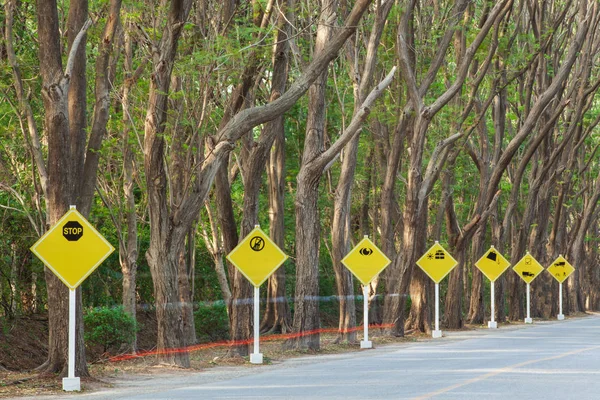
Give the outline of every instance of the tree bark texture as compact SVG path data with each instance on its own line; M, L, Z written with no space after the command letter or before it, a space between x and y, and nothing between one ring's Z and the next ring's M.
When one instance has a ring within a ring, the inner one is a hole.
M297 177L296 216L296 246L297 268L293 327L294 331L303 335L291 341L289 345L301 349L320 350L320 327L318 298L319 294L318 278L319 274L320 224L318 204L318 189L323 170L319 168L313 168L311 163L321 155L323 146L325 123L325 91L327 84L327 70L324 70L311 86L308 92L308 118L306 126L306 134L300 171ZM326 43L330 39L335 21L335 15L338 4L336 0L322 0L321 5L321 11L315 44L315 54L322 53Z
M352 187L354 183L357 161L359 140L360 136L356 135L345 147L339 180L335 193L333 218L331 232L333 264L339 303L338 341L356 342L356 333L353 329L356 325L356 308L354 300L354 287L352 273L340 262L350 250L351 226L350 220ZM363 71L357 71L354 65L358 63L356 59L356 50L353 45L347 44L347 57L350 62L350 73L354 78L355 112L358 112L371 87L377 59L377 50L390 9L393 1L388 0L378 4L375 18L367 46L367 54L362 64L365 66Z
M168 95L171 82L171 74L174 64L178 41L191 7L191 0L174 0L171 4L167 23L159 47L159 51L154 54L152 76L145 125L144 154L144 167L146 175L150 221L150 243L146 256L153 279L158 327L157 347L159 362L189 368L189 354L182 350L186 345L183 328L183 310L180 302L179 279L178 273L179 265L179 257L184 248L185 236L188 230L186 226L179 224L180 215L172 215L167 204L167 183L164 163L165 145L164 136L168 105Z
M285 140L284 117L280 116L265 126L273 131L273 140L267 165L267 182L269 197L269 209L270 237L279 248L284 249L285 227L284 222L285 210L284 206L285 194ZM286 333L291 330L291 314L286 294L286 277L285 266L281 266L269 279L267 285L266 305L263 319L260 328L261 332L276 333L274 332ZM279 31L273 53L273 80L271 90L271 99L275 99L285 92L288 78L290 48L288 39L291 33L291 27L287 20L293 19L294 0L288 0L284 9L280 12L277 24Z
M70 85L73 72L81 73L82 64L75 65L76 54L85 44L84 36L89 24L73 22L76 33L71 42L66 69L63 70L57 5L55 1L38 1L38 21L39 57L43 88L42 92L45 114L45 126L48 137L47 194L47 228L53 226L76 201L74 190L74 168L79 171L84 164L79 157L79 146L85 147L85 137L81 138L78 133L70 131ZM47 268L45 273L48 296L49 322L49 344L47 361L37 369L43 372L67 374L68 339L69 289ZM83 321L81 309L81 290L76 289L76 346L75 375L83 377L89 375L87 368L83 335ZM74 14L79 14L78 10L87 9L87 1L70 3ZM81 163L73 165L73 158L77 158ZM84 143L74 143L82 139ZM84 104L78 106L85 108Z

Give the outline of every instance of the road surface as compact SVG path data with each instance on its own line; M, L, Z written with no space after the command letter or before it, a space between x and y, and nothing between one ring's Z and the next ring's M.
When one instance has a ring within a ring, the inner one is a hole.
M551 322L536 322L532 325L503 327L497 330L482 330L457 332L444 332L445 337L430 341L388 346L352 353L296 358L272 365L224 368L173 376L168 378L151 376L139 377L132 381L115 381L115 387L94 393L66 393L59 398L96 399L296 399L414 399L480 400L507 399L600 399L600 316L594 316ZM60 397L50 396L41 398L53 399Z

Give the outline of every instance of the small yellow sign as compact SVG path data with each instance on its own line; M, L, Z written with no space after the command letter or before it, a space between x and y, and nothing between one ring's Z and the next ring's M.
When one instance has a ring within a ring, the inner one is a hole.
M288 257L257 225L226 257L255 287L260 287L262 283L272 275L285 261Z
M510 264L503 256L498 250L492 246L475 264L476 267L492 282L499 278L506 270L510 265Z
M546 269L559 283L562 283L574 272L575 268L561 255Z
M527 283L531 283L544 269L534 257L528 252L512 269Z
M434 245L416 262L419 267L436 283L438 283L459 263L436 241Z
M356 277L363 285L367 285L382 271L392 262L389 259L366 235L341 261Z
M45 234L31 247L31 251L67 286L73 290L77 288L115 249L77 210L71 209Z

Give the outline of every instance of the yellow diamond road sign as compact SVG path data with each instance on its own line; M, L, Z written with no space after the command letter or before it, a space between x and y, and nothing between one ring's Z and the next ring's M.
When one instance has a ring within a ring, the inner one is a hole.
M534 257L528 252L512 269L527 283L531 283L544 269Z
M417 265L436 283L440 283L441 281L458 263L437 241L417 262Z
M566 259L560 256L546 269L559 283L563 283L574 271L575 269Z
M71 209L45 234L31 247L31 251L60 279L71 289L76 289L115 249L76 209Z
M386 256L366 235L341 261L356 277L363 285L367 285L384 269L392 262Z
M502 255L499 251L492 246L475 264L476 267L492 282L493 282L504 273L510 264Z
M259 287L278 268L279 268L288 257L259 227L255 227L227 256L227 258L255 287Z

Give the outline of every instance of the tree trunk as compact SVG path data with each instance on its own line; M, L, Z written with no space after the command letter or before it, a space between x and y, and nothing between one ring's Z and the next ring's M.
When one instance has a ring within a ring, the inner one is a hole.
M43 88L42 92L45 112L45 126L48 137L48 148L47 227L53 226L75 202L73 165L70 163L71 157L80 157L72 153L74 145L70 130L68 93L75 55L80 45L85 48L83 37L88 26L76 30L78 35L72 42L66 70L63 71L57 6L55 1L38 1L38 19L39 57ZM67 360L68 351L69 289L49 270L45 268L45 274L48 297L49 325L49 337L48 360L37 369L46 373L60 373L65 377L68 370ZM83 320L81 310L81 288L76 289L76 346L75 375L82 377L88 376L83 335ZM87 8L87 2L83 1L81 5ZM70 6L77 7L77 1ZM46 171L39 171L44 176ZM77 165L78 169L83 165Z
M125 198L126 238L120 241L119 257L123 278L123 288L122 299L124 311L136 321L136 286L138 249L137 220L135 197L134 193L135 185L134 174L136 169L134 153L130 141L131 127L130 112L130 94L132 83L135 82L133 70L133 48L128 30L125 34L124 50L125 54L124 60L126 79L122 95L123 121L123 133L122 137L123 149L123 193ZM137 349L137 332L130 348L134 353Z
M81 186L83 179L83 167L85 162L86 134L87 123L86 118L87 91L86 72L86 49L87 35L83 35L81 44L74 55L73 71L71 75L68 90L68 110L70 145L71 149L70 158L72 174L71 191L73 204L82 203L79 210L85 216L89 215L90 202L80 202ZM75 39L88 17L88 7L87 0L81 0L70 3L68 15L67 30L67 39L69 50L71 50ZM84 209L83 204L86 204Z
M252 139L252 133L248 134L244 143L243 171L244 193L242 232L241 236L245 237L259 222L259 198L262 178L275 137L283 135L283 116L280 116L266 123L260 137L256 141ZM253 288L242 275L236 272L234 280L232 293L234 301L241 298L247 306L238 305L232 315L232 340L249 340L252 336L254 323L251 302L245 301L252 298ZM273 78L270 100L272 102L278 99L285 92L287 79L287 57L288 47L287 40L288 36L285 31L280 31L278 38L278 44L275 48ZM257 61L253 61L256 55L252 54L243 76L255 77L259 70ZM247 79L248 84L239 86L239 91L247 103L253 97L248 93L252 79ZM240 345L236 351L241 355L247 355L249 344L244 350ZM278 25L282 28L286 23L284 16L280 15Z
M381 275L381 278L377 278L370 284L370 299L375 298L376 293L379 280L381 279L385 282L386 290L386 297L396 293L392 292L396 286L398 276L395 265L395 261L397 257L395 245L395 237L401 232L403 232L403 221L397 202L395 190L397 178L400 166L400 159L403 154L407 125L406 118L401 118L399 125L393 136L393 142L385 158L386 162L385 164L384 181L381 188L380 202L381 238L382 243L381 248L383 252L392 262ZM369 308L380 306L378 312L381 316L380 323L383 323L383 308L380 304L376 303ZM401 224L400 228L396 225ZM370 314L376 315L370 311Z
M404 224L404 233L400 260L395 259L389 272L397 275L400 281L391 288L400 296L387 298L384 313L385 322L393 324L392 335L403 335L405 295L412 277L412 268L425 249L426 232L427 196L431 190L448 155L448 147L463 135L458 133L438 143L424 173L422 164L426 135L432 118L457 95L463 85L476 52L494 24L507 13L510 3L498 1L482 21L480 30L467 49L457 68L456 78L444 93L439 96L428 107L424 103L425 97L445 58L445 54L467 7L467 2L459 1L453 5L452 17L444 34L437 47L437 54L427 74L419 84L416 80L418 75L415 71L414 56L415 46L412 30L412 24L416 14L414 1L403 12L398 32L399 64L407 83L409 103L406 107L402 117L407 118L412 114L409 141L411 148L406 193L406 203L403 216ZM425 311L415 310L416 315L426 315ZM425 304L417 301L414 306L418 307Z
M269 128L273 131L274 138L268 162L267 172L268 182L269 204L270 237L279 248L284 249L285 227L284 222L285 210L284 206L285 194L285 140L284 117L280 116L272 121ZM291 315L286 294L286 279L285 266L281 266L269 279L267 285L266 304L264 316L260 328L262 333L288 333L291 329ZM278 23L279 30L273 56L273 81L271 89L271 98L278 98L286 89L289 65L289 44L288 40L291 30L288 20L294 20L293 12L295 0L288 0L278 18Z
M419 268L414 270L410 286L411 309L408 317L405 323L405 329L425 333L431 335L431 326L432 322L431 313L431 302L430 298L434 285L430 278Z
M320 221L318 213L318 183L321 175L309 178L308 173L300 173L297 178L298 182L296 200L296 246L297 270L295 294L295 303L293 321L293 331L303 335L288 342L288 347L313 350L319 350L320 346L318 288L318 275L320 239ZM313 124L312 132L307 132L307 142L311 135L316 133L316 129Z
M185 128L176 122L179 115L184 114L182 97L170 100L169 110L173 121L171 133L170 160L168 158L169 190L169 209L175 210L182 204L189 189L188 184L193 180L192 176L194 172L194 155L189 153L188 148L194 146L195 138L188 135ZM193 312L193 296L192 285L195 255L195 245L194 240L198 216L193 215L186 224L189 228L183 234L182 244L178 244L179 249L177 278L178 284L179 301L182 309L182 326L185 344L191 345L196 343L195 322ZM182 93L182 81L180 77L174 75L170 77L171 81L170 87L177 93ZM202 148L201 141L196 147Z
M352 328L356 327L356 308L354 300L354 287L352 273L340 262L350 250L350 239L352 234L350 224L351 199L352 187L354 183L358 152L359 134L346 145L339 180L335 193L333 218L331 232L333 262L339 305L338 341L356 342L356 331ZM361 77L354 81L355 111L357 113L370 88L374 73L377 56L377 50L392 3L391 1L378 4L375 18L367 46L367 52L364 62L364 71L357 71L355 67L358 63L356 59L354 46L348 45L347 57L350 61L350 73L352 77Z
M470 324L483 324L484 320L484 307L483 290L484 278L482 272L477 268L472 268L472 286L469 312L467 318ZM485 250L485 234L486 232L485 225L482 225L477 231L473 237L472 254L471 260L478 260Z
M287 346L302 349L318 350L320 346L318 291L320 224L318 205L318 188L321 177L329 164L338 156L342 149L360 130L369 113L371 106L390 84L395 72L395 67L369 94L340 137L326 151L321 151L323 137L325 105L324 88L326 81L326 73L323 74L309 90L309 109L306 136L301 168L297 178L298 183L296 201L296 244L297 272L293 329L301 335L288 341ZM320 49L327 40L328 31L333 25L334 10L331 4L324 3L322 20L317 37Z
M157 321L158 325L157 338L158 361L167 365L175 365L185 368L189 368L189 354L185 351L188 344L185 340L184 329L184 316L179 293L178 271L180 251L174 251L179 249L171 247L166 248L165 244L170 242L171 238L162 236L167 232L152 228L151 242L146 256L153 279Z
M585 240L588 230L592 223L592 218L595 214L596 208L600 199L600 173L594 184L594 188L590 196L584 204L585 205L580 224L576 234L575 240L569 252L572 264L576 269L574 273L568 278L569 308L569 312L579 312L585 310L585 304L582 291L581 282L585 268Z
M211 206L210 201L206 201L205 206L207 212L212 238L209 237L206 227L202 223L201 226L202 236L207 247L213 258L215 265L215 270L221 291L222 298L227 308L228 316L231 308L231 292L228 280L228 274L225 269L224 256L224 251L221 237L221 233L218 227L214 212Z
M191 8L191 0L174 0L171 4L167 23L157 52L153 54L154 64L145 124L144 153L144 165L148 195L148 201L150 220L150 243L146 255L153 279L158 327L157 346L159 362L189 368L189 354L183 350L186 345L182 323L184 319L183 309L180 300L178 268L179 258L182 253L188 228L179 219L184 220L184 211L194 215L194 207L187 208L182 205L178 213L172 214L169 209L167 199L167 182L164 162L165 142L164 136L168 105L168 95L171 82L171 74L175 60L178 41ZM195 200L203 203L203 198Z
M304 149L300 171L297 177L296 212L296 247L297 267L293 327L294 331L303 335L289 342L289 346L301 349L320 350L320 334L318 330L320 326L318 297L319 293L318 278L319 272L320 222L318 204L319 193L318 189L323 170L311 168L311 162L320 156L324 138L325 114L325 89L327 85L327 70L325 70L308 90L308 116ZM325 44L330 38L333 29L338 2L334 0L321 0L321 14L315 44L315 54L322 52Z
M194 316L193 283L195 267L195 229L189 229L187 236L186 245L183 249L179 257L179 264L178 274L179 280L178 284L180 293L180 299L183 309L183 332L187 345L192 345L196 343L196 333Z
M279 248L285 249L284 236L284 230L285 166L285 140L283 128L283 119L273 129L277 129L278 133L275 139L271 153L268 170L269 203L270 237ZM286 294L286 280L285 265L276 270L274 274L268 279L265 313L260 327L262 333L286 333L291 331L291 315Z
M431 280L422 269L416 267L416 261L427 251L425 239L427 234L428 206L427 200L418 214L418 221L412 226L412 230L421 236L412 238L415 258L412 262L414 271L410 280L409 290L411 302L411 307L409 315L405 323L405 329L431 334L431 325L432 321L430 304L433 302L430 300L434 285Z
M242 273L236 267L231 284L232 300L232 304L230 314L230 334L231 342L227 356L236 357L243 357L249 354L251 344L249 340L253 334L253 287ZM246 232L239 236L243 238L250 232Z
M464 326L463 313L463 270L465 267L466 247L457 248L460 234L460 230L455 211L453 195L450 195L447 200L445 209L446 219L446 228L448 232L450 248L453 254L455 254L458 265L450 273L447 292L445 300L444 325L450 329L460 329ZM449 190L454 180L452 174L447 172L443 174L444 190Z
M513 272L509 272L507 275L507 282L508 288L507 292L508 296L508 319L511 321L518 321L524 319L524 301L525 285L523 281L519 278L517 274ZM514 238L511 241L511 248L516 249L518 246L517 242L518 240L518 229L514 226L518 224L515 217L510 226L510 237ZM519 260L518 255L512 251L510 259L515 265Z

